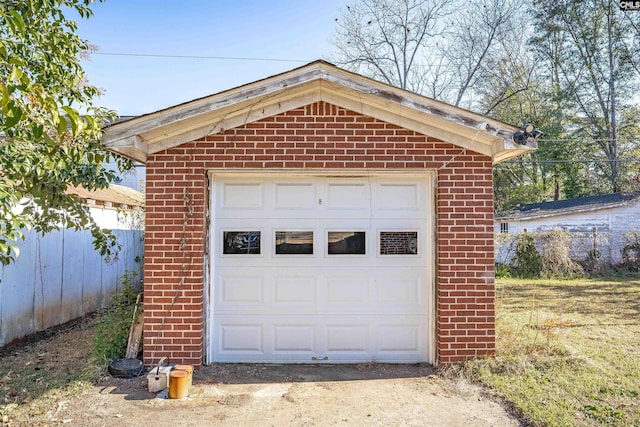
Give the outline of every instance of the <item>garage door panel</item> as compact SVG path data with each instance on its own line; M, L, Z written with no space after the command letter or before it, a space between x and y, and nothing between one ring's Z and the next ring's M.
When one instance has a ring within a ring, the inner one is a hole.
M231 323L231 324L222 321L218 330L219 347L222 352L249 353L254 354L258 353L263 355L263 336L264 328L262 324L240 325Z
M414 353L420 351L420 326L415 324L406 324L402 325L379 325L377 329L378 333L378 352L382 353L387 352L391 352L395 353L404 352Z
M382 306L402 306L403 310L407 310L407 306L418 308L423 304L422 298L423 294L422 289L423 278L420 276L401 276L400 274L396 275L382 274L375 280L375 284L378 291L378 304Z
M392 183L377 183L372 186L372 215L376 218L380 219L384 218L395 219L426 219L428 214L428 208L426 203L426 188L424 183L420 182L394 182Z
M316 185L311 183L275 183L275 196L274 200L276 209L299 209L315 210L317 207Z
M370 194L365 183L331 183L327 185L327 203L326 205L328 210L346 210L344 209L354 210L369 211L370 207Z
M317 304L317 286L315 277L274 277L274 293L273 300L275 304L284 305L302 305L307 306Z
M349 277L339 276L327 276L327 296L326 301L328 305L344 304L353 305L355 304L360 305L368 304L370 300L369 295L369 282L368 278L360 276L353 276Z
M309 324L303 325L273 324L273 352L302 352L316 355L315 351L317 344L315 320Z
M377 191L375 200L374 209L382 211L415 211L419 210L420 201L418 195L418 184L379 184L375 187Z
M356 352L370 354L370 337L368 324L350 325L342 325L330 324L326 326L326 355L341 352L347 352L351 353Z
M222 185L222 194L221 207L226 210L236 210L240 209L245 210L249 209L253 210L258 209L263 209L263 201L264 185L261 183L226 183Z
M254 305L264 303L264 276L227 276L220 279L220 305L226 305L249 304Z

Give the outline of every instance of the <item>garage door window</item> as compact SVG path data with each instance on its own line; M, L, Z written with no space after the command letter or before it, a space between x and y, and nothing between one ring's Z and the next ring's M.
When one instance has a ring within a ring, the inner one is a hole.
M313 231L276 231L275 236L275 251L276 255L313 255Z
M328 248L328 255L364 255L366 252L366 239L365 232L357 232L329 231L327 236Z
M223 236L223 254L227 255L236 254L261 254L261 235L260 231L224 231Z
M413 231L406 232L404 231L381 231L379 236L380 248L380 255L418 255L417 236L417 232Z

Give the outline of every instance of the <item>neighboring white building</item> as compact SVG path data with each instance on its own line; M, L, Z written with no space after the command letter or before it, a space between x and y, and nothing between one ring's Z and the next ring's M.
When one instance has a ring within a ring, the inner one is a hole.
M640 230L640 193L628 194L616 193L605 195L593 196L523 205L511 211L495 214L495 233L517 234L525 231L536 232L555 230L565 230L577 236L574 242L574 250L579 254L593 248L594 236L598 249L603 257L607 258L612 262L620 261L623 244L623 236L630 231ZM505 251L500 248L496 248L496 262L504 262Z
M83 188L70 188L68 192L77 195L85 200L90 209L92 216L99 227L114 230L118 229L123 230L136 229L140 229L142 225L136 223L141 220L144 207L144 195L140 192L134 189L120 185L112 184L107 188L88 191Z

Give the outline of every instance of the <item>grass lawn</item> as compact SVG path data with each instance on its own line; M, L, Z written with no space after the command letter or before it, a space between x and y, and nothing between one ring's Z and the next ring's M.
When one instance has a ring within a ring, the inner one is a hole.
M496 290L497 330L497 354L495 359L475 360L459 368L464 370L464 375L480 381L496 390L512 403L520 414L534 425L565 426L640 426L640 278L603 280L547 280L499 279Z

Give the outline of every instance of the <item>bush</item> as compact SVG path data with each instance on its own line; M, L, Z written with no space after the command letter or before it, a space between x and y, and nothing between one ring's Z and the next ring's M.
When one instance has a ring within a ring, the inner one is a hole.
M542 259L535 246L534 239L531 234L525 232L518 235L516 240L515 257L515 265L513 269L515 276L523 278L535 278L539 277L542 271Z
M579 261L579 263L582 267L584 272L588 275L592 277L603 277L611 273L611 267L608 263L603 262L601 253L596 249L590 250L585 259Z
M582 267L571 258L570 255L572 244L572 239L570 234L564 230L555 230L546 232L540 234L540 238L542 242L542 247L540 253L542 265L542 273L544 276L557 278L570 277L584 272Z
M625 244L622 250L622 259L620 265L622 268L632 272L636 272L640 271L640 233L636 230L634 230L624 235L624 242Z
M139 274L134 271L128 271L119 279L122 287L113 297L111 305L99 313L96 327L96 331L93 342L93 356L97 365L106 366L110 360L117 358L124 357L128 341L129 332L132 322L134 312L136 308L136 300L139 290L135 285L135 279ZM142 308L140 303L137 312L139 316Z
M501 263L496 263L495 266L495 277L498 278L510 278L511 276L510 269L508 265Z

